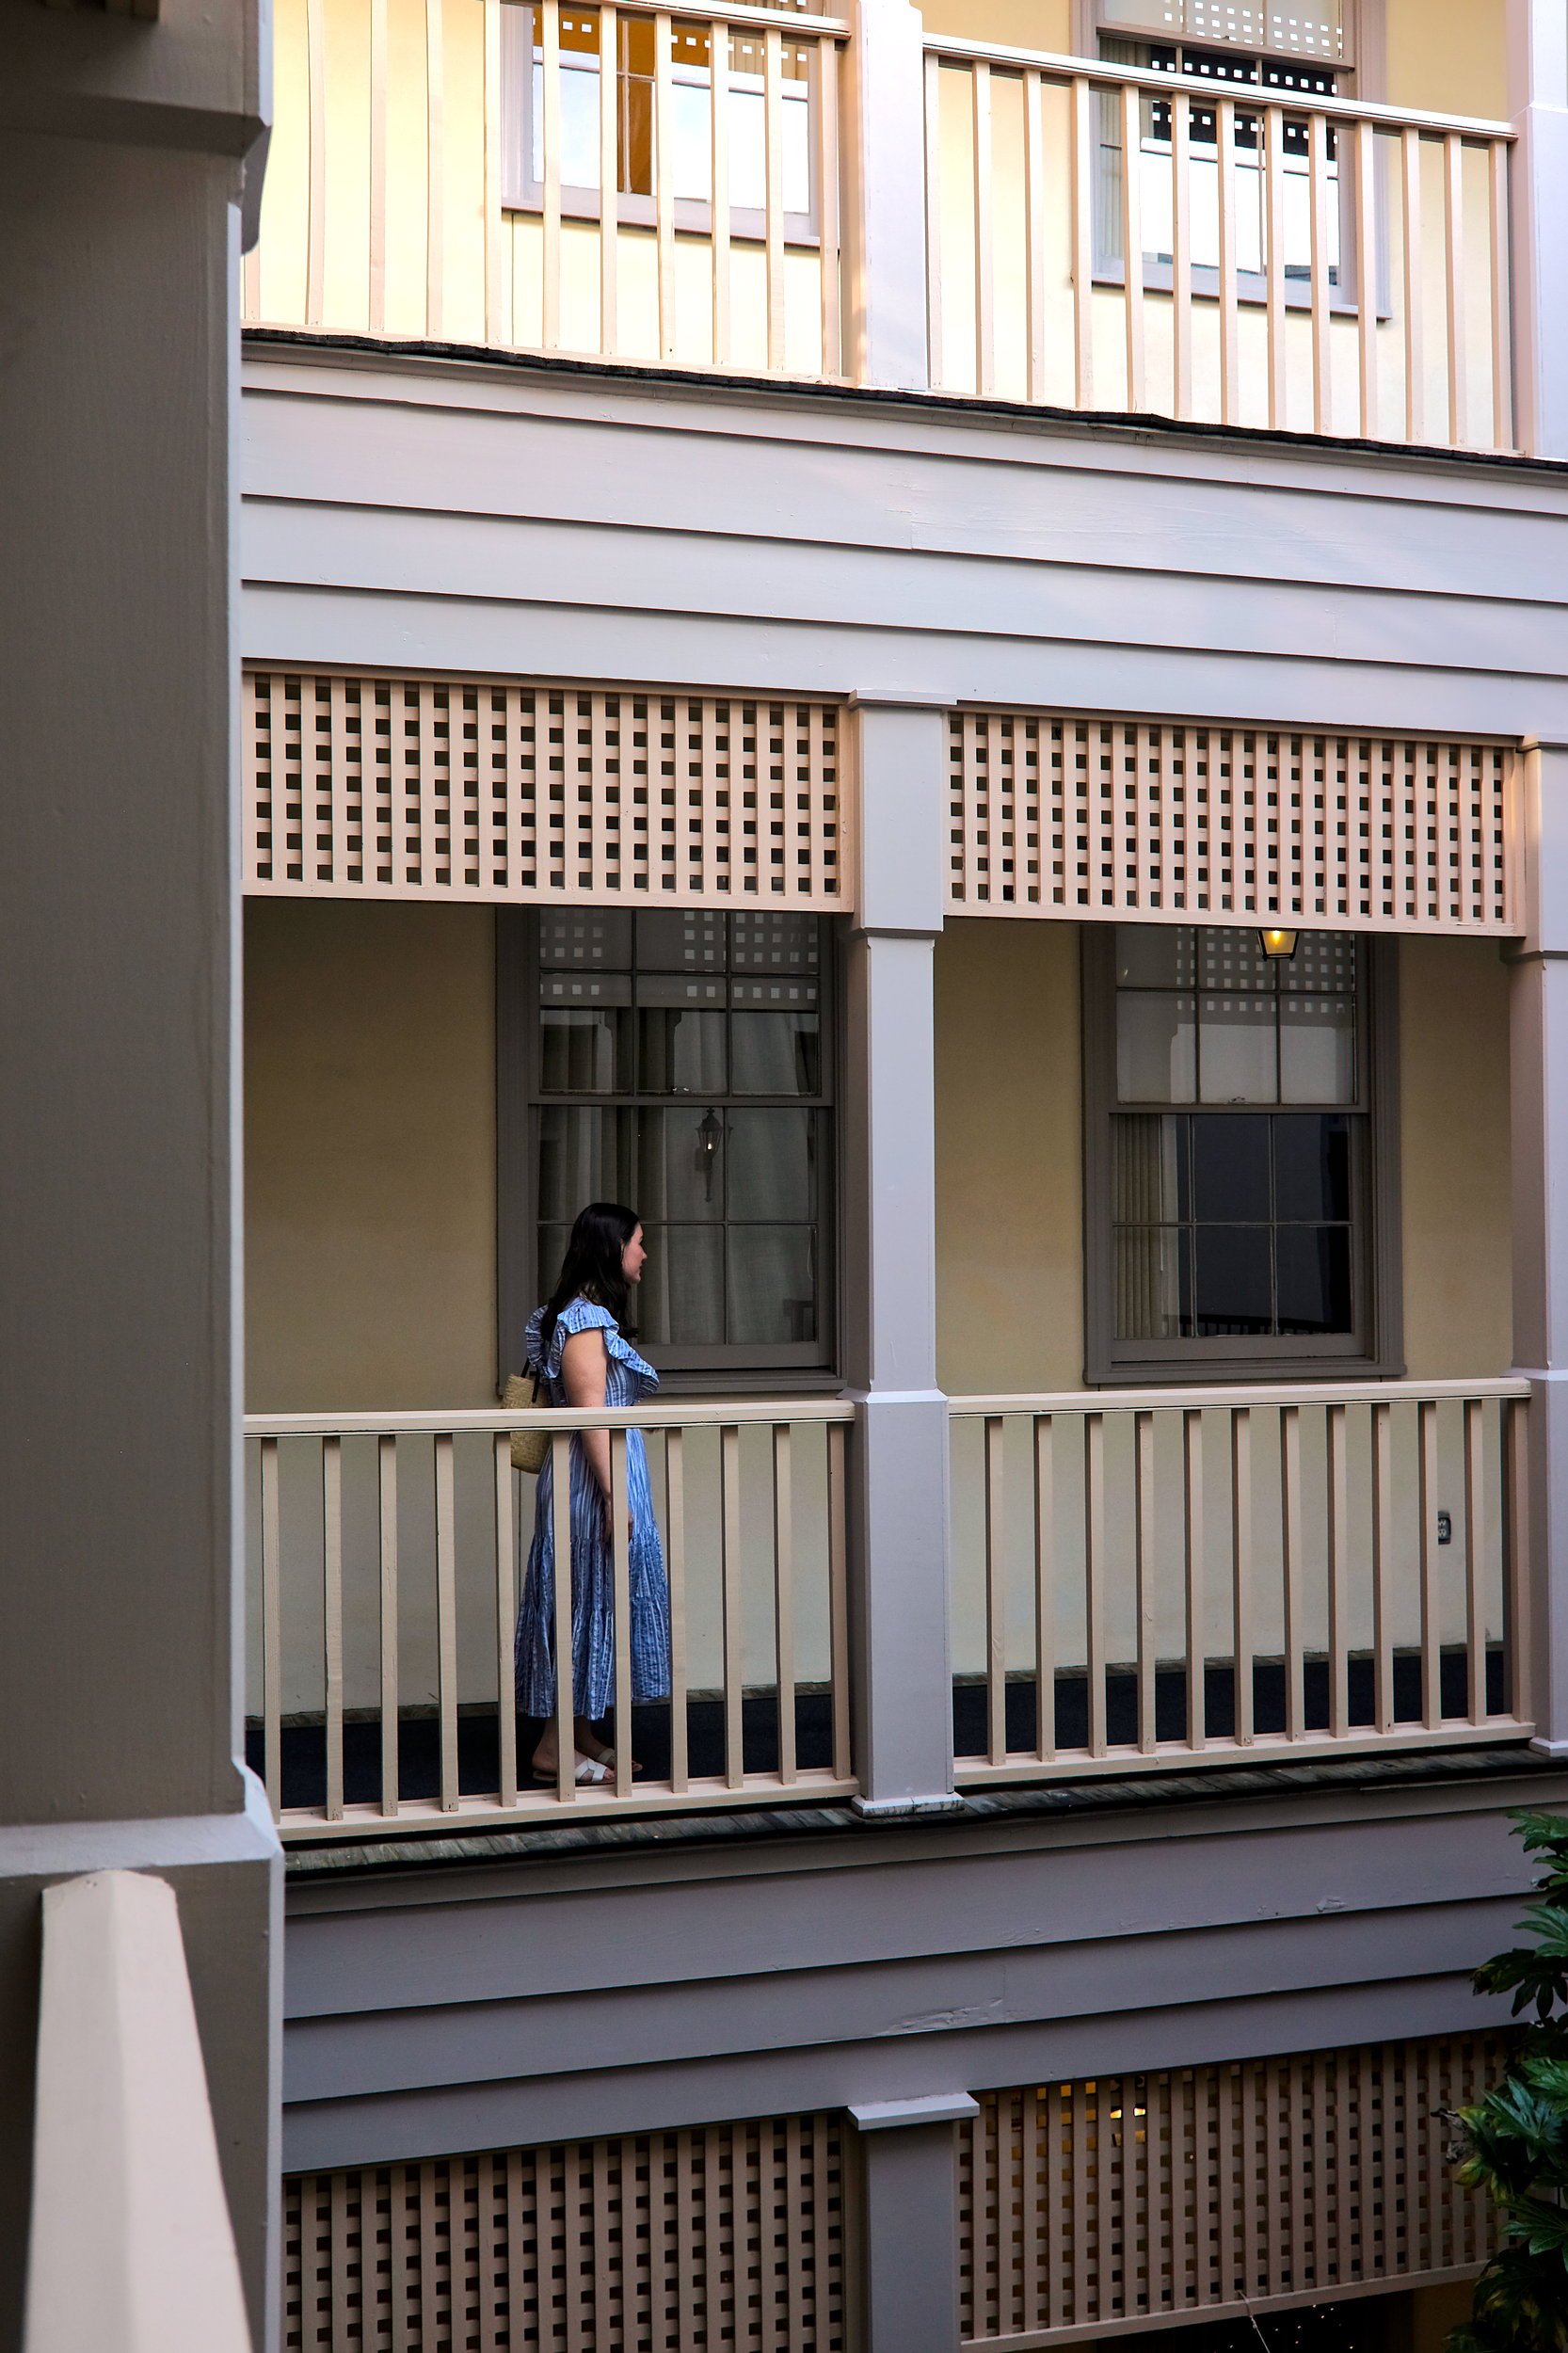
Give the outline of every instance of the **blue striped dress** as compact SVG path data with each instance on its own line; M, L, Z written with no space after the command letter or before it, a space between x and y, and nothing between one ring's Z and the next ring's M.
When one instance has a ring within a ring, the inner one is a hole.
M596 1722L615 1704L614 1569L601 1493L578 1434L570 1443L570 1489L573 1713ZM631 1691L633 1703L664 1697L669 1691L669 1621L667 1583L641 1432L627 1433L627 1484L632 1524L629 1559ZM553 1472L552 1453L537 1477L536 1516L518 1625L515 1656L518 1706L536 1720L555 1713ZM560 1367L565 1341L571 1334L600 1328L608 1355L606 1405L632 1406L657 1386L658 1375L622 1337L610 1312L580 1296L561 1311L546 1357L540 1350L541 1308L529 1320L525 1360L557 1407L568 1402Z

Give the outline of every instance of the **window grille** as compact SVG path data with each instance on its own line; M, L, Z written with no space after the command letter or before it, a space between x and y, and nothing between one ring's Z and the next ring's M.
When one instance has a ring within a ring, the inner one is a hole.
M483 902L840 907L851 884L840 811L836 707L791 699L255 671L245 686L245 888L254 894Z
M817 2114L504 2151L291 2178L284 2183L284 2346L304 2353L846 2353L847 2135L839 2117Z
M1155 921L1299 920L1302 923L1367 931L1505 934L1514 930L1510 747L1497 742L1144 722L1080 712L964 713L951 717L950 904L956 912Z
M1444 2154L1454 2130L1442 2111L1472 2102L1502 2073L1506 2039L1478 2034L1033 2086L983 2095L980 2118L960 2127L961 2338L1023 2346L1172 2321L1318 2301L1358 2289L1476 2270L1498 2244L1493 2211L1482 2194L1459 2190Z

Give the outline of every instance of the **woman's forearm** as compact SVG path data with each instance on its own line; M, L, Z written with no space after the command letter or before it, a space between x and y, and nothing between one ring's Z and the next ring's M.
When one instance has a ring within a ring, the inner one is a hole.
M609 1433L602 1430L590 1430L581 1433L584 1455L607 1502L611 1496L611 1460Z

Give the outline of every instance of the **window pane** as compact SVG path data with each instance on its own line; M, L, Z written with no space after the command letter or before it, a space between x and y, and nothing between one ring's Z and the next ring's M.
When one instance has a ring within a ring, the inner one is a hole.
M540 1086L543 1093L608 1094L623 1091L629 1083L628 1013L608 1009L601 1011L560 1009L546 1005L540 1012Z
M1179 1227L1118 1227L1115 1238L1116 1337L1127 1339L1169 1338L1182 1335L1182 1303L1181 1260L1186 1240Z
M1192 988L1194 978L1195 933L1192 927L1148 924L1121 924L1116 927L1116 966L1118 984L1132 987Z
M584 1205L597 1199L635 1203L633 1140L635 1114L621 1110L548 1107L539 1112L539 1215L542 1222L558 1222L569 1226Z
M650 1094L699 1094L709 1097L726 1093L725 1018L723 1012L646 1007L639 1012L639 1092Z
M1352 1102L1355 1095L1354 1013L1351 999L1282 995L1280 1002L1280 1100L1287 1102Z
M724 1337L722 1232L717 1226L644 1226L648 1256L634 1304L640 1339L648 1344L698 1345L722 1343Z
M1235 1226L1199 1226L1195 1233L1195 1328L1199 1337L1268 1335L1272 1329L1270 1234L1267 1227Z
M1349 1220L1351 1215L1350 1122L1340 1114L1316 1118L1295 1115L1274 1120L1276 1216L1283 1221Z
M795 976L808 982L815 980L820 963L819 919L810 916L776 913L751 912L736 914L732 919L731 964L735 972Z
M541 912L538 918L538 953L540 968L587 968L629 969L632 962L632 920L629 914L612 911L581 911Z
M804 1110L733 1111L728 1117L728 1212L731 1219L746 1221L809 1221L816 1213L815 1159L816 1114Z
M1281 963L1263 954L1256 929L1205 927L1198 936L1198 985L1200 990L1244 996L1272 995L1275 988Z
M640 970L659 972L720 971L725 966L727 951L727 919L723 913L707 910L669 910L638 914L636 924L637 963Z
M1346 1227L1281 1226L1277 1234L1278 1301L1279 1331L1303 1335L1348 1333L1352 1329L1350 1234Z
M1351 997L1356 986L1356 936L1347 933L1304 933L1299 934L1295 955L1278 962L1278 978L1282 994Z
M739 1012L731 1016L732 1091L737 1095L753 1094L816 1096L821 1090L819 1019L816 1012Z
M648 1224L678 1220L706 1223L722 1221L724 1200L725 1142L723 1114L711 1104L667 1111L645 1110L638 1114L639 1133L636 1192L623 1196Z
M772 1344L812 1341L817 1336L814 1233L810 1227L731 1226L728 1232L728 1338L733 1343Z
M1199 1042L1200 1099L1206 1102L1237 1103L1272 1103L1277 1100L1275 1000L1272 993L1260 996L1204 996L1199 1004L1200 1037Z
M1117 997L1118 1096L1122 1101L1189 1102L1196 1097L1193 999L1173 993L1123 991Z
M1269 1221L1271 1214L1270 1183L1270 1121L1264 1118L1199 1117L1192 1121L1193 1214L1199 1221Z

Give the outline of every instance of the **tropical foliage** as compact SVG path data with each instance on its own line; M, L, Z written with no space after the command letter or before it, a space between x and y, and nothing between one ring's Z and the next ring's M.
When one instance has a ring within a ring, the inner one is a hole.
M1534 1940L1493 1958L1474 1973L1478 1993L1512 1994L1513 2016L1528 2021L1501 2082L1478 2105L1453 2115L1459 2137L1449 2153L1463 2185L1486 2191L1502 2216L1509 2242L1477 2281L1472 2318L1448 2335L1447 2353L1568 2353L1568 1819L1522 1811L1512 1817L1527 1851L1545 1867L1521 1927Z

